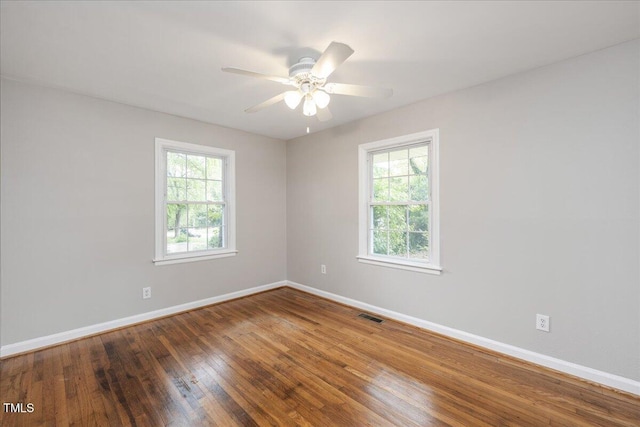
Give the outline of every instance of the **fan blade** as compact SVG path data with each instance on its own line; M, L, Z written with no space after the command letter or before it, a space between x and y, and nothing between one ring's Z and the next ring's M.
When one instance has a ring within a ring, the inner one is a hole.
M223 67L221 70L224 72L232 73L251 77L269 80L277 82L284 84L292 84L291 79L277 76L267 75L259 73L244 70L230 67Z
M311 71L313 75L319 78L326 78L349 57L354 53L354 50L349 47L348 45L336 42L331 42L330 44L317 61Z
M393 95L393 90L391 89L373 87L349 84L333 83L328 83L323 88L327 93L332 94L346 95L363 97L380 98L387 98Z
M326 108L318 108L316 114L319 121L324 122L329 120L333 117L328 107L324 107Z
M284 99L285 93L281 93L281 94L275 96L257 105L245 110L246 113L253 113L270 106L277 103L278 102L282 101Z

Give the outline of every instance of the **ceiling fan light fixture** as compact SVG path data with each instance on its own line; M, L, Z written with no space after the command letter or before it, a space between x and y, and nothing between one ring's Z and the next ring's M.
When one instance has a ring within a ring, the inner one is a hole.
M326 81L334 71L355 52L348 45L332 41L317 60L307 56L299 59L298 63L289 66L289 77L283 77L263 74L231 67L223 67L222 71L276 82L293 88L293 90L285 91L259 104L245 110L246 113L253 113L283 101L290 109L295 110L304 99L303 108L303 114L308 117L315 116L322 122L330 120L332 115L328 107L332 94L373 98L387 98L393 95L393 90L352 84L330 83Z
M323 109L327 107L330 101L330 96L326 93L320 90L316 90L313 94L313 99L318 108Z
M316 104L312 97L308 94L305 98L305 101L303 105L303 114L306 116L314 116L317 112Z
M303 95L300 91L296 90L297 91L288 91L285 93L284 100L286 104L289 108L293 110L294 109L298 106L301 100Z

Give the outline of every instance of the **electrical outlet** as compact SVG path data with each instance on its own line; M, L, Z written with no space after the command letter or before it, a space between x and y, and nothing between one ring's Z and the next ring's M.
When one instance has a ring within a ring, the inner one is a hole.
M550 320L549 316L540 314L536 314L536 329L541 331L550 332Z
M146 287L142 289L142 297L143 299L147 299L151 298L151 287Z
M326 274L327 273L326 270L326 265L321 265L321 272L322 274Z

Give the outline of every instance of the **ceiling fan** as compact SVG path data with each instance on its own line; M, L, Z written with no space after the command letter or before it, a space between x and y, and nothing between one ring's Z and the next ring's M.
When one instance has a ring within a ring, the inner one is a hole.
M289 77L282 77L263 74L230 67L223 67L222 71L232 73L274 81L289 86L293 86L295 89L284 92L246 110L247 113L253 113L284 100L287 106L295 110L303 99L303 115L308 116L317 116L320 121L330 120L332 116L328 108L330 100L330 94L377 98L386 98L392 96L393 90L359 85L336 83L327 83L327 79L335 70L339 66L355 52L347 44L332 42L317 60L310 57L302 57L289 70Z

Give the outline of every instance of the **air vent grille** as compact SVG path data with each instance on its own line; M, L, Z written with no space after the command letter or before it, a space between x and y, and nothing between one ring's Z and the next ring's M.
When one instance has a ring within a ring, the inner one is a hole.
M378 318L374 316L365 313L361 313L357 316L377 323L382 323L383 321L383 319Z

